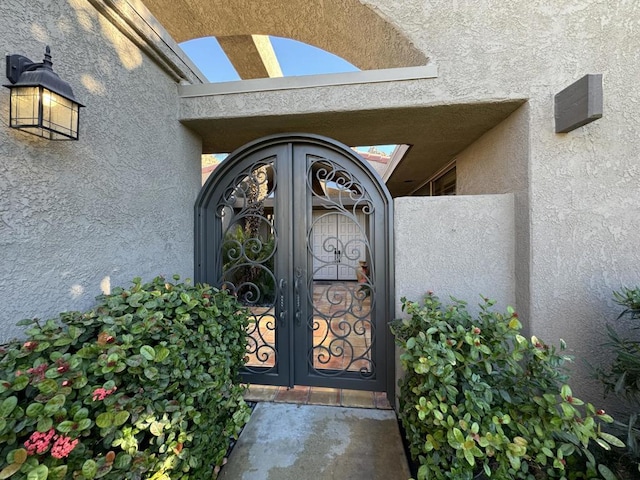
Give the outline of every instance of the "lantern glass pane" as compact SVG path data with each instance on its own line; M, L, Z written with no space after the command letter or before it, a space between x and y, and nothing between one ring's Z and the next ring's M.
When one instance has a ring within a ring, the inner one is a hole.
M19 128L39 125L39 103L40 91L39 87L20 87L11 89L11 127Z
M43 89L42 101L43 117L42 127L50 132L49 138L54 139L61 139L65 137L77 138L77 125L78 121L77 110L77 105L71 101L46 89Z

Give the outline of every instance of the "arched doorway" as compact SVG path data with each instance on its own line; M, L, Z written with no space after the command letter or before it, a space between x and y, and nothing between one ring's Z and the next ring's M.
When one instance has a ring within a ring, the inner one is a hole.
M267 136L236 150L216 169L204 186L196 202L196 280L231 290L251 311L251 325L248 332L248 363L243 375L246 381L257 384L318 386L391 392L393 387L393 345L387 323L392 318L391 197L373 170L349 148L325 137L303 134Z

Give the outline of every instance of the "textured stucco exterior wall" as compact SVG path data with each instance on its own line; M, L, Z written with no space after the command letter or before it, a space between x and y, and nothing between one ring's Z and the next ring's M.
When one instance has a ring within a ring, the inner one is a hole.
M611 302L611 292L625 285L640 285L640 162L640 98L637 94L637 80L640 76L640 2L604 2L597 0L534 1L460 0L365 0L393 23L438 66L437 90L481 98L495 91L515 91L529 98L530 159L528 169L530 188L530 324L532 332L550 342L564 338L576 357L573 382L579 395L593 398L600 395L602 389L591 381L585 359L596 365L603 360L604 323L616 317L620 309ZM587 73L602 73L604 81L604 117L569 134L554 134L553 95Z
M95 296L112 286L127 284L135 275L150 278L158 274L191 276L193 271L193 204L200 185L200 141L177 121L177 85L84 0L0 1L0 38L5 52L23 54L35 61L41 61L46 43L51 45L55 71L73 86L75 95L88 106L81 113L80 140L76 142L51 142L7 128L9 89L0 90L0 324L0 342L20 334L21 330L13 325L22 318L35 316L47 318L65 310L83 309L91 305ZM5 58L0 58L0 71L5 72Z
M497 126L493 128L461 153L456 156L457 178L457 193L461 195L492 194L524 192L528 191L529 133L529 124L528 107L524 105Z
M516 299L515 306L524 322L525 330L529 330L530 312L530 291L529 287L530 269L530 246L529 183L528 172L530 147L529 138L529 107L524 105L497 126L488 132L457 156L456 161L457 185L457 194L466 195L513 193L515 213L515 283Z
M420 301L426 292L431 290L445 302L452 296L468 302L470 311L476 311L481 295L496 299L496 308L503 309L515 303L514 226L514 202L512 194L492 195L430 197L403 197L394 200L394 229L396 316L401 317L400 298L406 296L409 300Z

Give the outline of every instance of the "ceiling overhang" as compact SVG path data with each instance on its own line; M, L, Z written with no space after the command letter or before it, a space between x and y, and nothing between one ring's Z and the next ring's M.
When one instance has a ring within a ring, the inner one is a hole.
M387 185L393 196L407 195L485 133L505 119L526 101L524 97L502 96L498 95L483 99L475 98L454 98L441 92L441 84L436 87L434 78L420 78L374 82L329 83L285 88L293 79L282 78L250 81L180 87L180 121L202 137L204 153L230 152L251 141L270 134L293 132L313 133L330 137L348 145L406 144L411 146L402 159L393 166L393 172L385 174ZM249 82L262 82L263 89L253 88ZM352 74L344 74L348 80L356 77ZM314 78L307 78L305 82L312 82Z

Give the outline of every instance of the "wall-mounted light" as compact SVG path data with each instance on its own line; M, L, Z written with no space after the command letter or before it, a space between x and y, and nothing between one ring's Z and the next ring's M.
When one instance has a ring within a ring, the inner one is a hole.
M61 79L53 71L49 45L47 46L43 63L35 63L22 55L6 55L6 75L11 83L4 86L10 89L10 126L50 140L78 140L79 109L84 106L77 101L69 84Z

